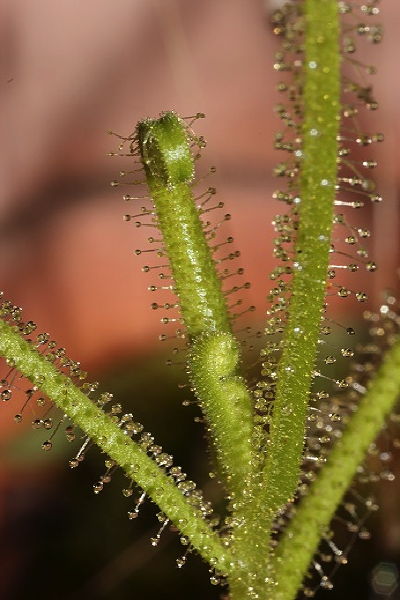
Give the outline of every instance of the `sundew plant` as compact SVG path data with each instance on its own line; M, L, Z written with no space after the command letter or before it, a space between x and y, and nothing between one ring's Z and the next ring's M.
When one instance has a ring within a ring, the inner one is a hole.
M35 322L23 320L21 309L3 297L0 312L0 353L6 364L1 382L1 399L8 402L21 388L26 398L14 420L22 422L27 404L43 405L45 396L60 409L63 416L55 427L49 418L37 416L32 425L49 432L42 449L51 450L56 432L63 428L71 441L79 428L86 438L69 466L76 469L93 443L107 456L105 473L93 488L99 494L116 469L122 469L129 481L124 494L135 499L127 516L135 520L147 499L157 505L160 528L150 542L156 547L165 528L176 527L185 551L176 564L182 568L192 552L209 564L211 584L222 586L221 593L231 600L293 600L299 593L312 598L320 587L331 590L334 571L348 560L348 549L336 545L331 522L348 489L355 485L355 500L343 503L349 533L364 537L364 518L378 507L362 485L371 481L365 462L368 452L376 453L375 440L393 411L400 391L400 362L399 319L394 298L389 294L376 313L364 311L371 338L361 347L353 347L354 328L337 322L329 300L339 297L358 303L361 312L368 295L357 287L357 271L377 269L363 243L371 232L357 225L357 213L366 203L382 201L369 174L377 165L367 154L370 146L383 140L382 133L361 133L356 115L363 110L376 111L377 104L366 76L374 70L354 56L359 36L374 44L381 41L381 29L374 18L379 12L378 1L297 0L274 12L273 29L282 42L274 63L283 102L276 107L283 124L274 146L286 154L274 171L282 184L274 196L283 202L283 212L275 218L274 256L279 260L271 275L266 325L258 335L261 351L256 381L246 373L235 320L254 308L244 306L236 294L247 287L232 238L220 234L230 214L214 219L221 206L214 188L196 179L196 162L204 150L205 140L196 131L203 113L184 118L171 111L140 121L132 135L120 136L120 147L111 155L128 157L132 167L111 184L117 188L131 184L123 198L132 209L124 217L132 226L149 228L148 248L135 250L140 259L147 256L142 268L152 279L149 285L155 296L152 306L166 326L161 338L176 337L182 341L188 382L202 414L213 460L212 470L224 500L216 510L198 486L130 413L126 413L110 393L96 394L96 385L86 382L86 374L47 333L37 333ZM348 361L348 376L336 380L329 369L338 359ZM337 347L330 341L336 328L343 330L348 343ZM348 287L340 280L342 273L354 272L354 286Z

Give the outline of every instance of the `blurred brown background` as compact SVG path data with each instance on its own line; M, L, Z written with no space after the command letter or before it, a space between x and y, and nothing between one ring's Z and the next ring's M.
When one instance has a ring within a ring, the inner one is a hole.
M258 0L114 0L4 0L0 6L1 58L1 111L0 288L32 318L110 389L118 392L151 431L201 479L208 471L198 450L188 457L185 442L193 437L202 443L202 431L180 407L184 394L175 391L178 375L163 367L167 356L156 338L162 331L158 313L149 309L154 298L146 289L154 281L140 270L146 259L134 256L133 249L146 247L147 232L122 222L122 216L127 210L120 193L108 185L122 167L118 159L105 156L119 145L106 131L130 134L138 119L172 109L185 116L204 111L208 117L194 126L209 142L198 170L203 175L211 164L218 168L211 183L233 218L226 230L242 253L240 261L253 285L245 299L258 310L245 318L256 326L264 319L267 275L272 265L270 220L283 208L271 200L272 191L280 185L271 176L272 167L283 158L271 149L273 136L279 125L273 114L276 81L271 65L277 46L268 19L273 2ZM79 474L66 472L71 450L61 442L51 457L40 455L41 438L13 422L16 406L1 406L0 427L2 452L0 514L4 576L0 599L39 598L218 598L204 574L197 578L196 565L181 573L173 567L180 550L152 552L147 541L156 525L153 519L126 527L126 499L120 499L119 489L108 489L101 498L92 496L91 487L99 473L99 456L86 464ZM374 225L373 254L381 269L364 283L375 305L383 288L397 288L399 221L397 181L400 85L397 71L400 6L396 0L385 0L380 18L385 27L385 44L375 47L362 46L362 58L379 68L373 82L382 110L361 120L366 131L384 130L386 142L368 150L368 158L381 161L375 178L386 202L367 209L361 220ZM358 582L356 592L340 572L335 598L380 598L369 585L371 571L382 556L392 563L400 557L400 520L394 503L380 516L381 528L369 545L368 563L362 564L355 548L351 579ZM337 309L351 322L360 306L342 302Z

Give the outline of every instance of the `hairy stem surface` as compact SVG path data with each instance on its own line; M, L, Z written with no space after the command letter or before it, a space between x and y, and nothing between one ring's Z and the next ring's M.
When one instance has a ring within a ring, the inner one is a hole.
M179 298L180 307L184 322L190 337L212 332L230 332L229 318L224 297L221 290L221 285L209 247L206 241L202 225L193 195L194 161L191 151L187 128L178 116L169 112L157 119L148 119L140 122L137 128L139 148L144 166L147 180L156 211L158 225L162 233L166 254L169 260L174 282L174 290Z
M189 358L189 366L199 402L207 420L213 441L219 470L230 494L238 496L242 493L251 461L251 446L250 442L253 414L251 397L244 380L238 376L239 357L235 340L231 332L229 316L214 260L205 237L203 226L193 194L194 161L190 146L191 142L188 130L183 121L171 111L155 120L148 119L139 123L137 130L138 142L147 181L155 207L158 225L162 233L166 253L169 260L174 281L174 289L179 299L182 316L192 342L196 347L197 339L216 334L216 340L224 339L226 343L217 343L211 346L219 351L213 355L216 363L228 361L231 367L229 394L227 381L222 387L210 370L210 378L204 375L211 363L201 343Z
M165 474L140 446L127 436L105 413L74 385L70 379L59 372L53 364L40 354L25 340L21 337L16 328L0 319L0 355L4 357L45 394L113 460L124 470L126 474L144 490L182 533L189 538L192 545L206 560L217 561L217 568L224 572L228 572L229 568L228 552L223 547L218 538L198 511L189 503L170 477Z
M295 247L294 271L288 318L283 341L283 350L278 369L276 389L264 477L267 492L265 509L274 513L292 499L298 482L300 464L304 441L305 419L313 370L316 358L323 306L325 297L337 173L337 161L340 100L340 64L339 41L340 27L337 0L305 0L304 7L306 26L304 69L304 83L303 156L301 161L299 217L299 225Z
M217 440L218 457L226 476L230 488L233 492L232 500L237 503L241 502L246 496L249 479L249 473L251 469L250 440L252 435L251 424L244 416L248 399L248 392L244 379L237 374L239 357L238 344L230 333L218 333L200 338L194 343L189 363L191 371L191 379L193 387L197 395L201 400L203 412L206 414L213 437ZM225 414L230 414L230 423L226 424L221 416ZM230 429L227 436L227 425Z
M248 565L247 571L240 575L242 582L236 582L232 592L232 600L255 597L254 592L261 598L268 597L274 598L273 587L268 587L275 578L269 558L269 534L273 521L280 509L293 499L297 487L304 442L305 422L312 376L315 362L325 296L337 173L337 140L340 118L340 56L339 45L340 25L337 0L304 0L305 31L303 100L302 155L300 167L300 198L298 214L299 225L296 238L293 268L292 290L283 342L283 349L278 368L276 389L264 468L255 500L249 503L247 514L243 524L236 534L238 553Z
M322 534L328 530L329 524L343 496L350 485L358 467L364 459L369 446L373 442L384 425L385 419L392 410L400 395L400 340L387 352L384 362L369 387L356 412L347 425L342 437L337 442L328 459L306 495L302 500L278 547L275 559L276 578L277 584L274 600L293 600L300 586L306 571L317 548Z

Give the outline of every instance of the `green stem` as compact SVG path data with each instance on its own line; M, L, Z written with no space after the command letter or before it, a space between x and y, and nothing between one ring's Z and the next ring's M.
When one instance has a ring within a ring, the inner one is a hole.
M192 545L205 559L212 562L223 573L229 572L229 552L224 549L217 536L202 517L200 512L193 507L176 486L172 479L166 475L136 442L131 439L94 403L50 362L35 350L29 342L23 339L16 328L0 319L0 355L4 357L45 394L106 453L125 471L126 475L138 484L152 499L183 534L189 538Z
M205 366L211 365L206 356L198 347L189 359L189 367L200 404L208 422L216 450L219 472L223 474L230 494L237 495L242 492L246 475L251 461L250 433L253 421L252 399L243 379L238 376L238 356L235 339L231 333L230 321L215 264L204 234L204 230L193 195L194 161L190 147L191 141L187 127L179 117L170 111L155 120L148 119L139 123L137 129L138 144L157 218L157 222L162 234L166 254L169 260L174 281L174 290L179 298L181 312L191 340L194 345L199 337L213 334L225 336L231 342L219 346L219 354L228 352L227 360L234 358L233 370L229 373L236 382L226 397L214 377L211 394L204 375Z
M313 556L317 549L322 534L327 531L330 522L356 472L357 467L363 462L369 446L373 442L384 425L385 420L399 398L400 390L400 340L387 353L383 363L365 395L361 401L357 411L348 423L342 437L336 443L325 464L306 495L302 500L277 549L275 563L277 585L274 600L293 600L299 588Z
M218 440L217 447L219 462L224 470L229 487L233 494L232 499L237 505L245 499L248 491L249 479L252 458L249 443L252 433L250 415L245 416L248 399L248 392L243 378L237 375L239 356L238 344L230 333L220 333L201 337L194 343L189 363L191 371L191 380L195 392L201 400L203 411L207 418L214 439ZM230 418L227 422L220 415L229 414Z
M264 474L265 489L264 510L274 514L293 497L297 486L304 441L305 421L313 370L316 358L322 313L325 297L337 173L337 138L339 126L340 92L340 63L339 42L340 26L337 0L305 0L304 7L306 29L304 67L304 103L303 138L300 185L299 222L293 267L292 291L283 341L283 349L278 368L277 381Z
M137 130L139 148L144 166L147 182L156 211L158 225L162 233L165 251L168 257L174 282L174 290L179 298L181 311L186 328L190 337L212 332L230 332L229 318L224 297L221 290L221 285L210 250L206 241L198 210L195 202L191 185L194 177L194 161L191 151L187 128L178 116L171 112L167 112L157 120L148 119L138 123Z
M234 586L231 600L240 600L254 597L245 589L253 588L260 598L273 597L273 586L269 587L275 578L270 558L270 533L273 522L280 509L293 499L298 483L304 442L305 426L309 394L315 362L326 290L326 284L333 219L337 168L338 135L340 119L340 50L339 46L340 24L337 0L304 0L304 14L306 31L304 40L302 150L299 181L298 226L293 267L292 291L283 341L283 349L277 371L277 383L267 445L267 453L262 474L253 501L249 502L244 522L236 534L235 550L247 566Z

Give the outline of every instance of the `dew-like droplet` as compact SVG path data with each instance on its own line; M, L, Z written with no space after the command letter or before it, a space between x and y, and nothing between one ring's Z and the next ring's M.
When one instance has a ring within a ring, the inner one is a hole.
M321 588L329 590L333 589L333 585L332 583L327 576L322 576L320 584Z
M324 362L327 364L334 364L336 362L336 358L334 356L330 355L329 355L325 357Z
M361 291L356 293L356 299L360 302L365 302L368 298L367 294L364 292Z
M354 350L350 348L342 348L341 351L342 356L345 357L353 357L354 355Z
M65 429L65 433L67 441L70 442L74 441L76 436L75 435L73 426L67 426Z
M93 485L93 490L95 494L99 494L103 489L103 484L100 480L99 482Z
M330 326L323 326L321 329L321 333L324 335L328 335L331 334L332 330Z

